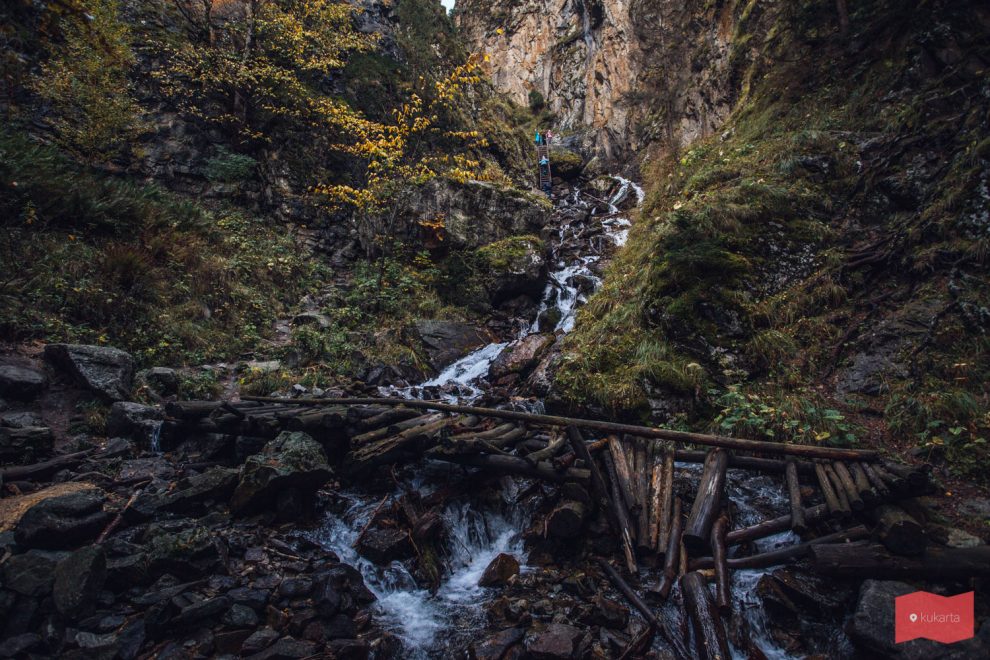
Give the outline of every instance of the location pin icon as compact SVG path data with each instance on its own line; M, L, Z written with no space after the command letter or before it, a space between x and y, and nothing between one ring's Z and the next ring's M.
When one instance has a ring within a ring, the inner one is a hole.
M916 622L918 618L918 615L915 613L913 613L909 615L909 618L912 623Z

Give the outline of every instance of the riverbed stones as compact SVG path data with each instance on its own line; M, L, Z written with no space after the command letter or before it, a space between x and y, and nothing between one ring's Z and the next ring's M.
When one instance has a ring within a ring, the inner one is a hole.
M54 575L54 601L57 609L63 616L75 617L89 610L95 602L105 582L107 574L106 558L103 548L97 545L92 545L77 550L57 565Z
M489 371L489 380L496 380L510 374L517 373L525 377L539 362L556 340L552 334L539 334L535 333L513 342L503 350L493 362Z
M47 344L44 351L45 359L66 372L80 385L108 401L120 401L129 397L133 385L134 361L130 354L122 350L109 347L73 344Z
M491 587L507 585L512 579L519 575L520 567L518 560L512 555L505 553L499 553L487 566L478 583L482 587Z
M167 367L154 367L138 372L136 382L143 386L148 388L159 395L166 396L177 394L179 389L179 380L177 370Z
M114 436L137 436L143 438L147 436L156 424L164 418L164 412L160 409L155 407L127 401L119 401L112 404L107 420L107 433Z
M525 628L515 627L496 632L479 642L472 642L469 648L469 657L473 660L501 660L507 656L507 652L512 648L518 646L525 636Z
M75 547L96 537L112 517L102 509L105 498L104 492L94 488L43 499L29 508L20 519L15 530L15 537L19 546L31 548L59 549Z
M0 364L0 396L10 399L21 400L31 400L44 390L46 383L46 377L42 371L29 367L12 364Z
M30 597L42 597L51 593L55 577L55 570L59 562L66 557L66 553L61 553L36 550L31 551L10 557L0 567L0 573L4 587L20 595Z
M576 657L579 643L585 634L581 629L570 625L559 623L554 623L549 625L542 631L530 637L527 643L527 649L531 657L535 660L564 660Z
M408 533L402 529L392 528L385 529L371 529L365 532L357 546L357 552L374 563L384 564L394 560L408 557L412 555L413 549Z
M54 436L50 428L39 426L24 426L18 427L0 426L0 463L30 463L52 454L54 443Z
M474 350L490 342L491 338L486 331L469 323L441 320L420 320L415 323L415 332L426 353L428 362L435 370L439 370Z
M300 432L284 432L263 447L263 451L248 458L241 471L239 482L230 501L231 510L236 513L250 513L275 504L277 492L294 487L304 493L311 494L330 479L332 474L322 447L308 434Z

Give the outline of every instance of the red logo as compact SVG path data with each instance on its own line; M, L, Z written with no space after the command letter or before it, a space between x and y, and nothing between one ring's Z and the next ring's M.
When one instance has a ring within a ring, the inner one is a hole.
M949 597L945 597L923 591L919 591L895 598L895 643L900 643L919 638L923 638L947 644L968 639L974 636L974 592L969 592Z

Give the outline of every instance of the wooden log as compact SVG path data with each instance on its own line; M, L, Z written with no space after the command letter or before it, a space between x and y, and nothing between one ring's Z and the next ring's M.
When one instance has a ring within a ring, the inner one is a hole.
M875 505L879 499L878 495L871 486L868 478L861 464L855 462L849 464L848 468L856 488L861 499L867 507Z
M852 510L846 492L832 466L827 463L823 463L822 467L831 484L839 504L839 514L841 518L846 519L851 518Z
M716 604L720 613L727 616L731 613L731 599L730 576L727 564L727 549L726 540L729 524L729 520L726 514L722 513L715 522L712 529L711 548L715 571L716 593Z
M652 462L654 454L653 443L648 446L645 440L636 438L637 448L637 480L638 488L637 535L637 549L645 554L653 549L649 526L650 517L649 498L650 479L652 474Z
M488 454L450 454L428 450L426 457L436 460L472 467L484 468L521 476L541 479L555 483L570 481L589 482L592 474L587 469L569 468L563 471L557 471L549 462L543 462L532 464L520 457Z
M564 469L574 464L579 457L572 450L553 459L554 464L560 469ZM587 444L587 448L590 456L606 448L607 446L607 439L601 439Z
M705 464L698 490L681 538L690 553L699 553L708 548L711 528L721 507L728 463L728 453L722 449L714 449L710 454L709 460Z
M918 521L900 507L893 505L882 505L872 512L876 524L875 531L878 540L890 551L895 554L909 556L919 555L924 551L927 545L927 539L924 528Z
M665 621L661 620L649 606L630 586L606 560L598 557L598 562L614 585L650 624L654 626L672 649L676 657L686 659L692 657L680 637Z
M727 567L733 569L742 569L765 568L786 563L808 556L810 547L820 544L830 544L863 540L869 537L869 530L864 526L860 525L855 527L826 535L805 542L792 545L759 554L737 558L731 558L727 560ZM704 570L714 568L715 564L713 557L704 557L690 561L689 570Z
M771 473L784 473L786 466L786 460L749 456L741 456L731 453L729 461L729 468L741 469ZM705 451L679 449L674 452L676 461L684 463L704 463L707 455ZM799 474L815 475L813 461L794 459L796 464Z
M629 642L617 659L618 660L626 660L630 658L637 658L642 656L648 651L653 638L655 636L656 630L653 625L648 625Z
M877 475L871 464L867 463L857 463L862 469L870 483L875 490L880 499L882 499L890 496L890 490L886 483Z
M859 490L856 485L849 471L844 463L840 461L834 461L831 466L838 479L841 489L844 493L852 511L859 512L865 509L865 505L859 494Z
M670 546L668 535L671 529L670 523L673 510L673 489L675 456L670 447L666 447L663 453L663 460L660 478L661 482L659 517L657 525L658 531L654 541L654 545L660 554L667 552Z
M401 406L393 408L388 408L375 415L361 419L355 425L358 430L363 431L368 431L383 427L415 417L420 414L417 410Z
M526 456L526 460L536 462L549 459L559 453L561 449L567 444L566 436L562 433L556 431L551 437L550 441L544 448L531 452Z
M680 556L682 524L682 504L679 497L674 500L669 523L669 528L666 532L667 545L664 554L664 564L661 579L656 593L663 602L667 599L680 571Z
M877 451L779 443L664 429L612 422L520 412L516 411L397 398L356 397L331 399L327 398L285 399L273 397L244 396L244 400L266 403L283 403L289 405L397 405L464 414L468 414L527 422L538 425L560 426L592 429L608 433L625 433L647 438L733 449L748 452L789 455L836 460L872 461L877 459Z
M819 544L811 548L810 553L815 570L825 575L844 578L869 579L922 579L926 580L982 578L990 577L990 546L985 545L966 548L949 548L938 546L929 546L921 556L910 557L893 554L880 544L844 545Z
M804 509L801 500L801 493L796 464L794 460L788 458L785 470L785 478L789 496L791 515L791 528L797 535L803 535L807 530L807 525L804 518Z
M705 578L699 572L693 571L684 575L681 579L681 585L685 608L692 625L695 643L695 653L693 657L699 660L728 660L732 657L725 629L713 602Z
M374 442L368 442L352 450L349 455L350 469L357 472L364 471L372 467L397 460L407 453L417 451L423 448L417 446L421 441L429 439L441 432L444 428L456 422L456 418L445 418L441 417L427 423L420 423L397 434Z
M353 436L351 439L352 446L358 446L377 441L402 432L406 430L430 423L442 418L442 415L438 413L430 413L390 424L386 426L361 434Z
M618 481L619 489L626 507L630 510L634 509L636 505L636 500L632 482L632 470L627 460L627 456L623 446L624 443L615 435L610 435L607 437L608 445L608 451L612 458L612 464L614 465Z
M590 472L592 492L598 504L607 512L612 512L611 498L600 470L594 461L581 433L576 427L570 425L567 429L568 439L575 456L583 461Z
M565 500L557 505L548 515L545 522L546 536L561 539L573 539L580 536L585 521L586 511L584 504L575 500Z
M832 515L838 517L844 517L837 494L836 494L828 475L821 463L815 463L815 470L819 485L828 508Z
M909 485L906 479L893 474L886 470L884 466L879 464L872 465L874 473L886 484L891 492L897 494L903 494L909 492Z
M0 463L7 462L15 462L26 457L34 457L44 454L51 454L54 443L54 436L52 431L49 427L32 426L17 428L4 427L0 426Z
M169 417L188 422L199 420L205 418L219 408L223 402L215 401L174 401L165 403L165 414ZM274 403L281 403L280 400Z
M791 529L793 525L791 514L758 523L749 527L730 531L727 535L727 544L732 546L767 537ZM825 519L832 515L827 505L823 504L803 509L803 516L806 525Z
M77 465L86 460L93 450L84 451L61 455L45 461L28 465L13 466L0 469L0 483L15 481L38 481L43 480L60 470Z
M617 526L628 572L634 575L638 573L634 547L634 533L627 509L622 501L622 497L618 485L618 480L615 474L614 462L610 453L606 452L603 457L611 485L611 496L610 500L612 507L614 520Z

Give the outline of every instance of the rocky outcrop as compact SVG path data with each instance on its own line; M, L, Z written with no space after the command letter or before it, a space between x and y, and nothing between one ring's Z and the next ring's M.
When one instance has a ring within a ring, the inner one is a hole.
M430 364L434 369L439 370L475 349L489 343L491 339L490 335L480 328L468 323L454 321L436 320L422 320L415 323L415 332L425 351Z
M103 504L106 498L102 491L95 488L44 499L30 507L20 519L15 530L15 538L19 546L35 548L58 549L72 547L96 537L109 521L111 516L103 510Z
M489 371L489 379L494 380L516 373L523 375L534 369L555 341L554 335L533 333L512 343L502 351L492 364Z
M115 348L99 346L70 344L47 344L44 353L45 359L67 372L81 386L109 401L119 401L128 398L133 385L134 361L129 353Z
M42 372L33 368L11 364L0 364L0 396L20 400L28 400L38 395L45 388L46 378Z
M492 305L497 306L513 297L525 295L535 299L542 292L547 268L544 243L534 236L516 236L484 246L477 251L484 268L482 279Z
M287 496L292 490L309 496L332 476L322 446L305 433L299 432L284 432L265 446L262 452L248 458L242 469L240 479L231 499L231 509L236 513L249 513L277 503L275 499Z

